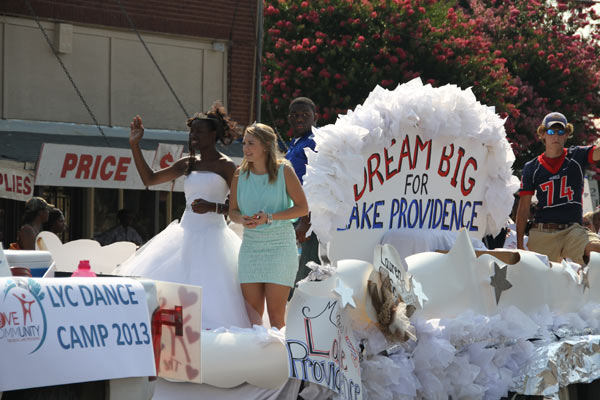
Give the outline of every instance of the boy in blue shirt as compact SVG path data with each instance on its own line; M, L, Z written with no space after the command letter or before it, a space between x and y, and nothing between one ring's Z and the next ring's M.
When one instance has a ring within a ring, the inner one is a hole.
M311 99L304 97L299 97L292 100L289 107L288 121L290 125L293 135L293 139L286 154L286 159L290 161L301 183L303 183L303 179L306 172L307 157L305 151L306 147L314 150L316 146L312 132L312 127L316 125L317 117L315 104ZM305 265L307 262L312 261L320 264L319 255L319 242L317 237L314 232L308 237L305 236L310 226L310 215L299 219L296 228L296 240L302 245L298 272L296 278L296 282L306 277L311 270Z

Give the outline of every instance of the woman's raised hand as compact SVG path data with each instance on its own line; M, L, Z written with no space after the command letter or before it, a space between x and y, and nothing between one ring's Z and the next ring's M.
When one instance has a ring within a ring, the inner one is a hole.
M143 136L144 130L141 117L137 114L133 119L130 125L130 134L129 139L130 145L138 145Z

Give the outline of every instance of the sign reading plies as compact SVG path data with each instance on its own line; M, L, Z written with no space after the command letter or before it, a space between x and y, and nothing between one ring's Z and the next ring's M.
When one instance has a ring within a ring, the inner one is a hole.
M22 169L4 168L0 168L0 197L5 198L23 201L26 201L33 196L34 180L33 172Z

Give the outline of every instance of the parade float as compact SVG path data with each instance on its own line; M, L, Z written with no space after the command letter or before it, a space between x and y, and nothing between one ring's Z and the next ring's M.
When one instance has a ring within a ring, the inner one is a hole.
M65 280L53 279L0 278L0 305L4 316L0 340L3 356L0 390L111 378L110 398L127 398L121 388L137 384L137 398L150 398L155 390L151 376L188 384L172 387L184 399L188 390L203 388L209 398L297 398L300 380L306 382L300 395L304 399L498 399L511 393L557 397L561 389L576 383L590 383L600 376L600 255L593 252L585 268L567 261L552 263L543 255L525 251L485 251L478 241L486 234L496 235L507 220L519 182L511 171L514 155L504 133L504 122L491 107L480 104L471 91L449 85L435 89L417 79L390 90L377 87L363 103L330 125L314 130L317 152L311 152L304 185L311 211L312 228L328 249L323 265L310 264L312 271L297 287L287 309L285 331L265 328L201 330L201 288L125 277ZM31 340L6 341L7 327L23 314L19 297L32 299L30 314L21 317L44 321L43 346L38 335ZM37 374L55 377L35 381L16 378L27 374L31 365L37 366ZM67 371L53 371L49 364L60 358L73 367ZM100 366L93 375L83 371L92 363ZM125 344L119 345L119 331Z
M512 171L514 155L506 138L503 121L492 108L479 103L471 91L451 85L434 88L416 79L391 90L376 88L363 104L337 119L336 123L314 130L317 152L310 152L304 186L311 209L312 228L327 245L331 268L314 266L314 276L300 283L288 311L287 333L291 377L296 374L313 383L302 394L303 399L326 398L326 386L341 398L397 399L500 398L511 392L528 395L557 396L561 389L578 382L592 382L600 376L599 336L600 298L600 255L594 253L585 269L571 262L551 263L545 256L527 251L483 251L474 249L485 234L496 235L507 221L519 183ZM309 320L321 310L331 310L338 327L338 344L328 347L310 336ZM349 385L331 384L320 361L327 361L316 349L334 352L335 348L343 348L344 367L348 373L338 382L353 382Z

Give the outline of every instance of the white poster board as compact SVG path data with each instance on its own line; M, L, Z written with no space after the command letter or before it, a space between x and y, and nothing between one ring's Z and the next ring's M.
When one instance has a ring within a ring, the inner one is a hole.
M0 170L0 197L15 200L25 201L32 197L34 185L34 176L33 172L22 169L18 169L2 167Z
M394 246L387 244L382 245L377 245L374 250L373 266L374 270L390 277L393 293L400 296L403 302L409 305L413 305L417 309L422 307L423 303L427 298L422 292L421 286L419 282L415 282L412 277L408 272L408 267L404 259L398 253Z
M395 229L438 229L444 231L458 231L465 227L471 235L481 238L486 230L487 215L481 212L482 206L485 202L485 179L488 173L485 160L487 149L475 140L461 139L449 144L434 139L424 140L420 135L404 134L387 146L378 143L365 150L367 156L362 179L354 184L352 188L355 202L345 227L337 227L330 248L330 257L335 260L355 258L363 259L362 248L373 248L380 243L384 232ZM370 250L366 260L370 260L372 250ZM352 246L353 242L361 246Z
M351 328L351 321L347 313L339 307L338 302L335 298L317 297L306 293L297 288L289 305L286 323L286 345L288 352L288 363L289 377L315 383L326 387L340 395L342 399L362 399L362 389L359 358L360 349Z
M585 172L583 204L584 211L583 212L584 214L589 211L593 211L597 208L600 203L600 198L598 190L598 181L594 178L595 174L588 170L585 171ZM589 203L589 210L586 210L586 203ZM587 199L589 196L589 200Z
M131 279L99 278L48 278L40 279L13 277L0 279L0 383L0 392L35 387L90 381L155 375L155 366L150 324L145 291L141 283Z
M0 277L8 277L12 276L12 274L5 254L3 248L3 244L4 243L0 242Z
M312 217L312 227L321 241L329 243L329 259L333 262L343 259L358 259L370 262L374 246L380 243L385 232L395 229L429 229L456 232L465 227L471 236L480 239L487 234L497 234L506 222L513 202L513 194L518 188L518 179L512 175L513 152L506 138L503 119L492 108L479 103L470 89L463 90L453 85L436 88L424 84L417 78L392 90L376 87L363 104L339 117L335 123L313 130L316 144L315 152L307 150L308 166L304 181L304 187Z
M163 326L161 334L161 350L158 376L169 379L198 383L202 383L201 364L201 314L202 287L196 286L179 284L161 281L155 281L159 305L161 309L171 310L176 306L181 306L183 315L183 335L178 337L174 326Z
M183 152L184 145L159 143L154 158L152 165L152 170L157 171L166 168L173 164L176 161L180 159ZM172 191L174 188L175 181L170 181L162 184L153 186L153 190ZM183 181L183 177L181 177L176 180Z

